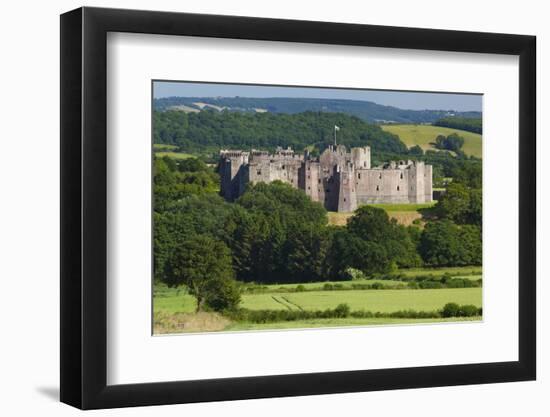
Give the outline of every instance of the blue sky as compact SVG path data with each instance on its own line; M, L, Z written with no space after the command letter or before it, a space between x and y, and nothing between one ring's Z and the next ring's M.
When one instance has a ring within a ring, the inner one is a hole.
M154 98L159 98L172 96L193 97L233 97L237 96L244 97L286 97L350 99L375 102L379 104L393 106L403 109L422 110L426 109L433 110L482 111L482 94L439 93L372 90L356 90L333 88L260 86L256 85L226 84L179 82L155 81L153 91Z

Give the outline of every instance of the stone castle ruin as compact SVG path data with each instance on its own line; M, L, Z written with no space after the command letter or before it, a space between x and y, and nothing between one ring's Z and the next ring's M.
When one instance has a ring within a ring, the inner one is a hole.
M279 147L273 155L263 151L253 150L249 152L233 150L221 150L220 156L221 195L231 202L244 193L248 183L269 182L278 180L302 190L314 201L321 202L328 211L349 212L354 211L359 205L378 203L423 203L432 201L432 166L413 161L392 161L382 166L371 168L370 146L353 148L349 153L344 145L329 146L318 158L312 158L306 150L303 155L298 155L290 148L283 149Z

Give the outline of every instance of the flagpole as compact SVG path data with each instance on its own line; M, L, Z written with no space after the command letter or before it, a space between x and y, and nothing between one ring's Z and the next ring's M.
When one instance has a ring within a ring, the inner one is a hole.
M334 144L335 148L337 146L336 135L336 124L334 127Z

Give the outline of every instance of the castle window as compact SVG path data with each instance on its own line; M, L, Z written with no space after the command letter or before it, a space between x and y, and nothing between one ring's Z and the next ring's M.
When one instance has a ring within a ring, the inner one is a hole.
M358 173L358 179L361 179L361 173Z
M365 160L364 163L364 167L368 166L367 165Z
M310 179L310 175L309 174L307 178Z
M257 175L261 175L261 170L258 170L257 173Z
M382 175L380 172L379 177L379 179L382 179Z
M397 191L401 190L400 189L399 185L398 187L397 185Z
M312 187L308 186L308 190L312 189L310 188Z
M321 179L318 179L318 184L321 184Z
M403 173L400 173L400 179L403 179Z
M376 189L376 191L379 191L379 187L377 184Z
M284 170L285 169L285 165L282 165L282 169Z
M346 202L346 198L344 198L344 202Z

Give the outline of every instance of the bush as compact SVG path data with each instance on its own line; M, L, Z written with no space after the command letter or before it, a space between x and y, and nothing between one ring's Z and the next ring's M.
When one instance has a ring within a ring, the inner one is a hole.
M348 317L350 314L350 308L348 304L342 303L343 304L339 304L334 310L335 317L342 318Z
M366 279L366 277L364 273L360 270L353 268L350 267L345 270L344 275L345 279L350 280L359 280Z
M301 285L296 286L295 291L298 292L302 292L306 291L306 290L305 286L300 284Z
M469 317L476 316L481 314L480 309L473 305L461 305L460 308L459 313L461 317Z
M329 283L325 283L323 286L323 290L328 291L330 291L334 289L334 286L333 285Z
M477 307L473 305L459 305L455 303L447 303L443 308L441 313L442 317L471 317L475 316L482 315L482 309Z
M442 313L442 317L448 318L449 317L457 317L460 310L459 304L455 303L447 303L443 308Z

